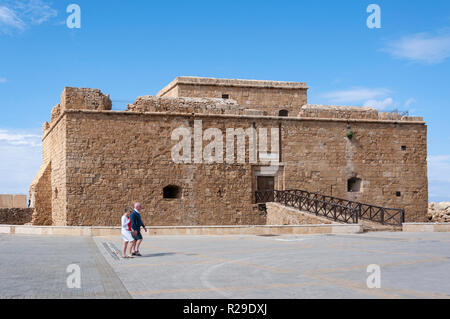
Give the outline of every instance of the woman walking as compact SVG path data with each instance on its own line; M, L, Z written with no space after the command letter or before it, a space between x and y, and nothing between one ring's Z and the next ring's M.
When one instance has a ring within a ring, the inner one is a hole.
M124 240L122 252L122 257L125 258L133 258L131 255L132 250L135 244L135 241L131 233L131 224L130 215L132 211L131 207L127 207L126 209L125 207L125 212L121 219L121 226L122 224L121 231L123 240ZM130 243L129 248L128 255L126 254L128 243Z

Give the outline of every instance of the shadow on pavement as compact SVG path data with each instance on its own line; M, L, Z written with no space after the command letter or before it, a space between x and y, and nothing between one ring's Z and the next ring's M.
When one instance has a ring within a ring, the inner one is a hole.
M142 254L141 258L142 257L157 257L164 256L173 255L176 253L171 252L169 253L163 253L147 254Z

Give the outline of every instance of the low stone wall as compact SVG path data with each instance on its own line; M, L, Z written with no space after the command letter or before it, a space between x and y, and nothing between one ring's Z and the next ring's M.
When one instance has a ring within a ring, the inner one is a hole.
M31 222L32 218L33 210L32 208L1 208L0 211L0 224L22 225Z
M296 209L287 207L277 203L266 203L267 211L267 218L266 225L293 225L316 224L337 224L323 217L313 215L308 213L304 213Z
M0 209L7 208L27 208L27 206L26 195L16 194L0 194Z
M323 224L319 225L296 225L274 226L270 225L228 226L153 226L147 227L149 233L142 233L147 236L156 235L272 235L295 234L344 234L361 233L363 230L362 225L356 224L330 224L328 225ZM0 234L15 234L38 235L88 236L120 236L121 232L121 227L58 226L24 226L0 225Z
M450 232L450 223L403 223L402 227L402 231L405 232Z

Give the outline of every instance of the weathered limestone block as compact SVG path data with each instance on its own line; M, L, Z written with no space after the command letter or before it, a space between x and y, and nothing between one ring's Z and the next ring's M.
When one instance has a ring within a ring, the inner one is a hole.
M77 110L111 110L112 104L109 94L104 95L99 89L81 88L65 87L65 88L61 96L61 100L60 107L62 111L70 109Z
M292 208L284 206L278 203L270 202L272 203L266 203L267 211L267 216L266 225L290 225L313 224L332 224L336 223L328 219L305 212Z
M324 118L354 119L378 119L378 110L368 107L344 106L332 106L322 105L308 104L302 106L298 116L301 117Z
M261 110L272 116L278 116L281 110L287 111L288 115L284 116L297 116L300 106L307 104L307 92L308 88L306 83L300 82L273 81L257 80L227 79L206 78L197 77L178 77L157 93L157 96L162 97L224 98L232 99L242 106L248 108Z
M0 208L12 208L13 206L13 200L12 195L6 194L0 194Z
M0 208L0 224L19 225L23 225L27 223L31 222L32 217L33 209L29 208Z
M52 218L51 177L51 163L49 163L45 166L41 166L30 187L30 207L34 208L32 216L32 221L33 225L53 225Z
M128 110L135 112L169 112L192 113L219 114L241 114L244 112L244 108L238 105L235 100L212 98L180 98L164 97L164 98L152 96L143 96L138 98L133 104L128 104Z
M301 189L380 206L405 209L407 221L421 221L425 219L428 205L426 137L427 129L423 122L400 120L396 123L380 119L376 110L369 108L358 109L345 107L303 107L304 114L299 118L300 107L306 103L306 87L273 84L238 82L234 87L231 82L219 82L211 86L208 80L208 85L180 83L161 97L141 96L124 112L107 112L111 101L97 89L65 88L60 106L54 110L54 118L59 117L47 130L43 140L43 163L30 188L30 198L35 211L33 222L41 224L68 225L118 225L124 208L136 201L143 202L143 219L150 225L189 225L266 224L266 217L254 206L254 195L258 185L257 177L261 176L262 156L257 163L249 163L249 139L245 138L245 145L235 145L234 153L245 149L245 163L194 163L192 151L190 163L174 163L171 150L177 142L171 139L173 131L180 127L193 129L193 118L202 119L203 133L210 128L219 129L223 135L223 160L227 153L225 140L226 129L273 128L280 132L280 164L273 181L275 189ZM348 191L348 181L353 178L361 178L360 191ZM175 185L178 190L174 199L165 197L164 188ZM345 136L350 118L354 135L352 140ZM278 111L286 106L290 117L279 116ZM206 139L200 139L202 151L211 142ZM228 100L220 96L229 93ZM176 98L184 94L192 97Z
M51 120L52 124L55 120L57 120L61 114L61 106L60 104L56 104L58 105L54 106L51 112Z
M402 119L402 115L398 113L390 112L380 112L378 116L379 116L379 119L384 120L400 120Z
M26 195L12 194L0 194L0 208L27 208Z

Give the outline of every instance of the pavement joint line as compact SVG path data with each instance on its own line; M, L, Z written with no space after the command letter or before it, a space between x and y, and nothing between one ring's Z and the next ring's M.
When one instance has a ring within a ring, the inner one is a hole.
M320 270L315 270L301 274L300 273L300 277L310 278L314 279L323 280L329 283L335 284L340 286L344 288L355 290L361 292L365 292L367 288L364 285L354 281L349 280L345 280L322 275L324 273L365 269L368 265L363 265L361 266L343 267L339 268ZM390 291L394 291L408 295L423 297L450 298L450 296L440 294L432 293L403 289L387 288L383 288L384 290L389 289ZM383 264L379 267L397 266L436 261L436 260L420 260L422 261L402 262ZM387 298L389 295L383 296L387 293L382 293L382 298ZM437 258L438 261L445 258ZM394 297L390 296L389 298L396 298L394 294ZM375 291L375 296L378 293Z
M402 293L408 295L410 295L416 297L430 298L441 299L450 299L450 295L437 294L437 293L430 292L426 292L414 290L404 289L393 288L389 287L390 288L384 288L395 292Z
M185 292L202 292L225 291L234 291L255 290L259 290L277 288L301 287L316 286L322 286L322 284L317 282L307 283L302 283L280 284L267 285L255 286L239 286L219 287L215 287L211 288L207 287L203 288L191 288L169 289L156 290L136 291L129 292L133 295L148 295L165 294Z
M299 245L297 246L284 247L270 248L257 248L253 249L249 248L244 250L244 249L233 251L234 250L218 251L214 251L210 253L214 255L220 254L235 253L250 253L262 251L262 252L275 251L289 250L293 250L297 248L315 248L318 246L314 245Z
M279 273L295 273L295 271L294 270L286 269L282 269L277 267L271 266L263 266L255 264L236 261L231 260L226 258L221 258L204 254L197 254L198 257L202 257L217 261L217 262L221 262L234 261L231 263L241 265L248 266L260 269L267 270ZM160 247L154 246L148 246L147 244L147 247L151 247L155 249L157 249L164 250Z
M409 296L430 298L437 298L450 299L450 296L448 295L424 292L415 290L393 288L389 287L385 287L377 289L368 289L365 285L355 281L343 279L335 278L323 275L313 274L307 275L308 277L326 281L339 285L342 287L370 294L379 295L379 292L382 298L399 298L396 296L400 296L400 298L406 298L409 294ZM393 295L388 292L393 292ZM406 297L400 295L407 295Z
M107 242L102 242L103 245L105 249L111 256L112 257L117 260L119 260L119 259L118 255L114 252L108 244Z
M280 269L276 267L270 266L263 266L249 263L241 262L235 262L222 258L216 260L219 261L230 261L230 263L248 266L271 271L285 273L295 273L301 276L307 277L311 279L315 279L324 280L329 283L333 283L338 285L344 288L351 289L360 292L366 293L371 295L380 296L384 298L397 298L402 297L395 294L391 294L375 292L368 292L368 288L364 289L364 286L360 286L356 283L349 281L353 285L343 284L347 281L343 281L334 278L321 275L317 275L317 273L324 273L324 271L315 271L307 273L299 273L294 270L286 270ZM427 262L432 262L429 259L425 260L408 262L388 263L389 264L380 265L381 267L396 266L406 265ZM447 260L445 257L440 257L433 261ZM356 266L356 269L365 269L367 265L361 266ZM206 257L210 257L208 255L200 254ZM153 248L159 248L161 247L153 246Z
M371 296L386 298L404 298L408 296L431 298L450 298L449 295L423 291L383 287L379 289L368 289L364 280L358 281L343 279L334 277L331 273L366 269L367 264L354 266L323 269L301 272L297 270L288 270L270 266L263 266L227 258L219 258L213 255L219 254L243 252L243 253L262 252L270 250L275 251L280 251L308 248L303 243L285 242L278 248L259 248L246 250L242 249L217 251L202 253L192 253L199 250L202 241L194 240L195 246L186 247L176 250L153 245L151 237L147 237L148 241L143 242L143 246L159 251L171 252L182 255L193 255L198 259L206 258L206 260L196 260L177 263L172 262L153 264L140 264L140 266L154 266L173 264L193 264L222 262L240 265L277 272L292 273L314 282L301 283L300 286L325 286L354 291ZM431 255L417 254L407 252L370 249L365 249L357 246L369 245L369 248L378 243L386 244L387 240L370 240L358 242L351 241L350 245L334 244L327 244L327 240L318 243L319 248L331 248L336 247L347 250L394 255L399 255L409 257L429 257L425 259L420 259L397 262L391 262L379 265L383 267L398 267L430 262L442 266L442 261L447 262L449 257ZM214 287L147 290L145 285L135 285L129 292L135 296L157 295L196 292L254 290L267 289L261 286L225 287ZM399 250L403 248L405 244L413 242L434 242L428 237L422 237L416 240L395 240L388 247ZM243 240L235 237L221 237L214 242L223 241L229 245L236 240ZM114 266L125 267L139 267L139 264L114 263ZM277 238L257 238L257 241L266 243L274 242ZM181 236L173 236L173 243L177 243ZM434 237L434 241L447 242L440 237ZM117 236L109 236L118 243ZM281 288L287 285L282 283L276 285ZM266 288L276 288L273 284ZM357 238L352 235L345 238ZM170 243L162 245L173 245ZM209 241L205 235L205 240ZM258 254L254 257L262 256Z
M344 245L338 244L331 244L326 246L328 248L338 248L348 250L352 250L365 252L374 253L380 253L396 255L405 255L413 257L424 257L433 258L442 257L440 256L428 254L420 254L404 252L387 251L383 250L375 249L364 249L356 247L352 247Z
M379 297L388 299L399 298L403 299L405 297L398 294L393 294L386 291L382 288L372 289L369 288L365 285L361 283L349 280L340 279L322 275L310 275L306 276L314 279L322 280L328 283L332 283L344 288L350 289L358 292Z
M296 270L286 269L282 269L277 267L271 266L263 266L255 264L243 262L235 261L231 263L241 265L248 266L270 271L281 273L296 273ZM446 257L437 257L431 260L429 259L417 261L410 261L390 263L382 265L380 266L387 267L407 265L427 262L440 261L442 260L447 261ZM230 261L230 259L224 258L220 258L212 256L205 254L197 254L198 257L210 258L211 259L220 262ZM361 266L353 266L348 269L343 268L339 269L344 271L348 270L365 269L367 265ZM317 270L313 272L331 272L336 270L327 270L325 271ZM155 246L149 246L155 249L165 250L163 248ZM425 256L428 257L430 256Z
M403 261L390 263L380 264L380 268L387 267L391 267L409 265L431 262L447 260L446 259L445 257L437 257L439 258L431 259L407 261ZM367 265L365 264L363 265L358 265L347 267L342 267L323 269L319 269L308 272L306 274L328 273L335 272L349 271L356 270L366 269Z
M251 258L251 256L248 256L248 257L232 260L217 264L215 264L204 270L200 276L200 279L202 283L205 287L213 289L218 288L212 284L208 279L211 273L217 269L225 265L225 264L229 264L237 262L242 262L243 260L247 260ZM230 294L225 291L217 290L216 290L218 293L227 298L231 298Z
M105 294L108 298L120 298L127 299L131 298L131 297L124 285L111 266L100 251L100 248L94 240L94 239L90 237L86 237L87 244L94 258L95 263L97 267L97 270L100 276L103 288L104 288Z

